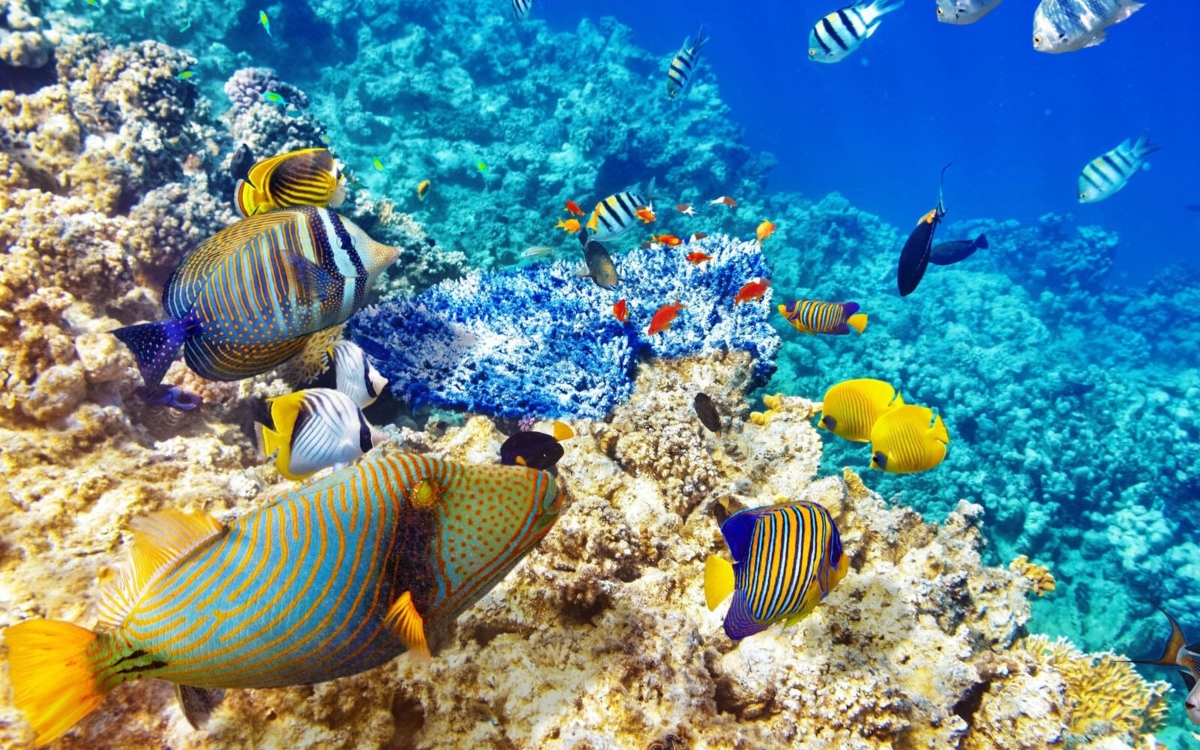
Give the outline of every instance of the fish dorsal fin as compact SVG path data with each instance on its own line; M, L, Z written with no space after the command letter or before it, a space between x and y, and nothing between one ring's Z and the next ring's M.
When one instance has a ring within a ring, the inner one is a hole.
M130 558L122 575L104 591L98 604L100 628L113 629L120 626L149 586L186 556L223 533L226 529L217 519L205 513L187 513L176 510L167 510L134 519L130 525L133 535Z
M760 514L756 509L748 509L731 516L720 529L735 563L746 560L754 528Z

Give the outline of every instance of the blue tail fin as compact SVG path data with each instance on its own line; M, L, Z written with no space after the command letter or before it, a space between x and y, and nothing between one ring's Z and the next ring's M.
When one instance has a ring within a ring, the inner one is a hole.
M188 318L183 318L123 327L111 332L131 350L135 357L147 391L151 393L158 387L185 340L195 332Z

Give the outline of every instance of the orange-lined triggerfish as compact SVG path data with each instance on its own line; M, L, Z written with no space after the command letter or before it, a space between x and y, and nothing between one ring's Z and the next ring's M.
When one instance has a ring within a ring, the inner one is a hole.
M952 163L947 163L941 171L939 190L939 200L937 206L922 218L905 243L900 256L897 272L898 289L901 296L906 296L914 291L921 280L929 263L934 233L945 214L943 195L944 173Z
M440 644L454 618L490 590L550 530L563 501L553 475L528 468L463 464L411 454L375 457L292 493L227 525L208 515L167 511L134 520L130 570L101 598L98 633L60 620L30 619L4 630L15 704L25 714L41 745L60 736L102 703L106 694L124 682L160 677L178 684L191 707L214 702L194 699L224 688L269 688L322 682L372 669L408 650L424 658Z
M865 313L858 313L859 306L856 302L832 303L809 300L799 300L790 305L779 304L777 308L780 314L794 327L801 332L811 334L819 333L840 335L849 333L852 327L861 334L867 325L868 317Z
M728 518L721 528L734 563L713 555L706 558L705 595L708 608L713 611L732 592L733 601L724 619L724 629L729 638L738 640L765 630L772 623L783 619L785 628L798 622L808 615L845 575L849 566L835 522L825 508L812 502L800 501L744 510Z

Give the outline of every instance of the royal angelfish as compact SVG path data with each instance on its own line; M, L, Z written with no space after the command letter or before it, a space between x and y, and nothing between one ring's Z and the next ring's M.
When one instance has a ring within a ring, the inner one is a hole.
M729 639L738 640L760 632L776 621L784 620L784 628L795 624L811 613L845 575L849 566L835 522L827 510L818 504L803 501L743 510L728 518L720 528L734 562L712 555L706 559L705 594L707 607L712 611L732 593L734 598L724 620L724 629Z
M856 302L832 303L808 300L799 300L790 305L781 304L777 306L779 313L794 327L801 332L811 334L819 333L840 335L849 333L851 327L862 334L868 322L868 315L858 312L859 306Z
M1189 719L1195 725L1200 726L1200 656L1200 642L1188 644L1180 626L1170 614L1160 608L1169 621L1171 630L1160 657L1152 660L1132 660L1133 663L1177 668L1188 692L1185 698L1185 709Z
M1140 169L1149 167L1145 160L1148 155L1161 149L1160 146L1150 144L1148 134L1143 134L1135 142L1128 138L1111 150L1091 161L1084 167L1078 180L1079 203L1093 203L1106 199L1123 188L1131 177Z
M147 390L154 391L182 345L188 367L206 379L224 381L238 380L265 373L303 350L311 333L342 323L361 307L380 273L398 257L398 248L375 242L353 223L324 208L295 207L249 217L214 235L192 250L167 281L162 302L170 320L123 327L112 332L134 352Z
M917 287L926 271L931 253L935 229L945 216L943 196L944 174L950 165L949 163L942 168L939 184L939 199L936 207L920 219L917 226L909 236L901 252L897 269L897 281L899 293L902 297L911 294Z
M336 208L344 202L346 194L345 178L336 166L329 150L324 148L307 148L286 153L253 164L245 178L238 181L235 190L234 206L241 216L248 217L280 208L306 205Z
M602 243L612 242L643 222L637 216L638 211L650 207L648 196L653 193L655 181L652 177L645 195L641 193L640 186L634 186L613 195L597 203L592 215L586 225L590 233L591 241Z
M528 468L462 464L409 453L370 459L287 495L226 525L208 515L167 511L134 521L130 571L101 598L98 633L61 621L31 619L4 630L15 706L24 712L41 745L56 739L98 706L108 692L125 682L147 678L166 679L182 687L186 707L205 704L195 696L225 688L267 688L316 683L359 673L385 663L407 649L424 658L443 640L452 621L499 582L552 527L563 501L552 475Z
M871 430L871 468L893 473L914 473L930 469L940 464L945 457L950 439L945 425L940 416L927 407L914 405L905 405L889 410L878 418Z
M1033 45L1036 50L1053 54L1074 51L1102 43L1106 37L1105 29L1126 19L1144 5L1134 0L1042 0L1035 12L1033 31Z
M988 249L988 243L985 235L981 234L973 240L957 240L940 243L932 247L929 258L929 263L941 266L951 265L966 259L975 253L979 249Z
M269 456L276 453L276 468L286 479L300 481L325 468L341 468L363 455L384 440L385 436L368 423L360 408L351 397L338 390L323 388L311 388L267 400L274 429L263 425L261 438L264 453Z
M869 442L872 429L879 418L889 410L904 405L901 395L887 382L874 379L853 379L837 383L826 391L822 400L822 411L817 424L822 428L830 431L841 438L855 442Z
M702 26L697 32L694 43L690 37L685 39L679 51L672 60L667 72L668 81L667 88L668 98L673 99L687 88L696 65L699 60L701 48L710 40L703 35Z
M340 341L328 348L327 353L335 373L336 389L350 397L359 407L364 409L373 403L383 391L388 382L374 367L361 347L351 341Z
M979 20L992 11L1000 4L1001 0L937 0L937 14L939 22L960 25L970 24Z
M854 51L880 27L882 16L903 6L903 0L862 0L830 13L817 22L810 32L809 48L808 53L811 61L826 63L836 63Z

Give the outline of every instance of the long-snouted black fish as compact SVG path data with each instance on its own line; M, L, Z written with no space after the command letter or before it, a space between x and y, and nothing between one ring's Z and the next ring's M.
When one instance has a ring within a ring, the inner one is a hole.
M929 262L935 265L946 266L962 261L974 254L977 249L988 249L988 243L985 235L981 234L973 240L957 240L940 243L932 247Z
M936 208L923 216L905 243L900 256L897 273L897 280L899 292L902 297L911 294L918 286L928 266L935 229L942 220L945 214L942 192L945 171L950 165L949 163L942 168L939 187L939 200Z

